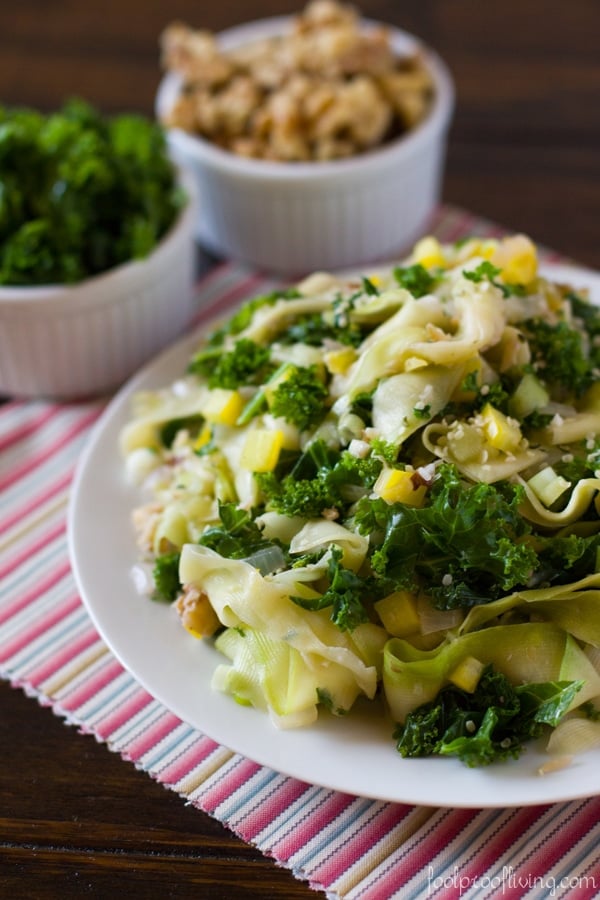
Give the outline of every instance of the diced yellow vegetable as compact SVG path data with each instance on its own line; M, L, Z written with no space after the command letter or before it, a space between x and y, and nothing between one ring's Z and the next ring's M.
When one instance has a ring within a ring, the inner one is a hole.
M389 503L401 502L411 506L418 507L422 506L427 492L427 486L419 483L415 478L415 472L411 470L392 469L384 466L373 488L375 494Z
M207 422L226 425L235 425L236 421L242 410L244 401L241 395L238 391L221 388L217 388L210 391L202 412Z
M535 246L529 238L524 235L513 235L502 240L492 257L492 263L496 265L502 269L502 279L509 284L528 284L536 278L538 268L537 251Z
M375 603L374 607L384 627L389 634L396 637L405 637L420 631L420 619L418 613L417 599L414 593L404 590L400 590L390 594Z
M240 462L241 467L252 472L271 472L277 464L283 444L284 435L281 430L255 429L248 433L241 453Z
M473 693L477 687L485 665L479 660L471 656L467 656L451 671L448 677L449 681L461 689L469 693Z
M334 375L344 375L357 357L355 349L351 347L344 348L330 351L324 354L324 362L329 372Z
M526 482L543 504L549 507L571 486L569 481L558 475L551 466L546 466Z
M195 441L193 447L194 450L199 450L206 446L210 442L212 435L212 430L209 424L205 424Z
M426 268L435 267L433 266L445 267L447 262L440 242L435 238L431 236L427 236L418 241L413 250L413 258L415 263L419 263Z
M494 448L507 452L515 451L522 439L522 434L518 422L508 417L489 403L481 410L481 422L487 442Z
M480 240L476 238L472 238L467 240L458 247L456 253L456 262L463 263L476 257L490 260L494 253L498 245L498 240L492 239Z

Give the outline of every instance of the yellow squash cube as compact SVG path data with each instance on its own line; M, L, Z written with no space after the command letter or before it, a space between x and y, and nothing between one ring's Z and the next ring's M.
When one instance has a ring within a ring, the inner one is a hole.
M415 262L420 264L426 268L435 267L445 267L447 262L440 242L435 238L431 236L427 236L418 241L413 250L413 258Z
M389 634L396 637L405 637L420 631L420 619L418 613L417 598L413 593L405 590L400 590L388 595L375 603L374 607L384 627Z
M522 434L518 422L508 417L489 403L481 410L482 426L487 442L493 447L507 453L516 451L522 439Z
M277 464L284 439L283 432L279 430L255 429L248 433L241 453L240 462L241 467L252 472L271 472Z
M210 391L202 412L207 422L232 426L235 425L236 421L242 410L244 402L242 397L239 391L220 388L217 388Z
M471 656L467 656L451 671L448 677L449 681L461 689L469 693L473 693L476 689L485 665L479 660Z
M427 491L427 486L414 481L416 472L409 470L404 470L389 468L384 466L373 488L375 494L389 503L403 503L415 507L422 507Z

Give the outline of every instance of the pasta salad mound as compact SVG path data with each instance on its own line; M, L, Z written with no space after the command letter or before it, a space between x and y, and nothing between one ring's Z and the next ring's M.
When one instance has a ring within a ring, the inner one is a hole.
M569 754L600 743L600 312L581 289L549 280L539 271L535 244L521 234L500 239L470 238L448 246L424 237L401 264L355 278L316 272L295 286L251 299L203 338L173 385L137 395L120 441L126 471L144 496L132 517L151 597L168 603L189 634L214 644L223 657L211 685L240 703L266 710L278 727L308 726L323 714L346 715L358 699L376 700L390 721L390 737L401 756L447 755L474 767L518 756L530 739L546 735L551 752Z

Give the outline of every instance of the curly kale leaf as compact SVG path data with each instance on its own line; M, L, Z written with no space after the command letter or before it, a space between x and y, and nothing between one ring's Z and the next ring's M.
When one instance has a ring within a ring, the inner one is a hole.
M436 278L430 274L424 266L420 264L415 264L407 267L395 267L393 271L394 278L399 286L407 290L417 299L430 293L436 285Z
M518 486L463 483L454 466L442 465L429 492L429 504L419 509L400 503L390 504L380 499L365 499L358 502L354 522L360 533L369 534L375 549L370 560L375 574L389 583L391 588L414 588L421 582L440 609L467 607L495 599L516 586L525 584L538 565L538 555L524 539L530 532L530 527L519 513L522 491Z
M202 534L198 543L213 550L228 559L241 559L249 556L257 551L275 546L282 547L281 543L265 540L261 530L254 520L252 512L238 507L235 503L219 503L219 513L221 524L209 527Z
M310 444L287 473L260 473L255 476L269 507L289 516L300 515L308 518L319 517L325 509L336 508L342 515L358 499L372 488L382 468L382 461L374 457L359 459L346 451L338 451L331 448L322 440L318 439Z
M146 256L173 224L183 200L166 147L163 131L155 124L135 114L108 119L84 101L74 100L52 115L45 116L27 109L9 110L0 108L0 168L3 174L0 189L0 242L4 248L0 262L0 284L74 283L130 260Z
M234 390L242 385L255 384L266 377L270 369L269 365L270 353L269 348L264 347L249 339L242 338L236 341L232 349L227 352L222 352L220 348L207 347L196 354L189 364L188 371L207 378L209 388L222 388Z
M445 686L433 701L422 705L408 715L404 724L398 726L394 733L397 748L403 757L419 757L437 754L456 757L471 768L521 755L525 742L540 735L544 725L556 726L570 706L576 693L581 689L582 682L559 682L535 683L513 687L505 676L488 665L483 672L476 690L470 694L452 685Z
M588 339L580 330L563 321L553 324L540 319L530 319L522 324L522 329L528 341L532 354L533 365L543 379L568 391L575 395L579 395L589 387L596 379L594 373L600 361L600 351L596 348L590 353L588 349Z
M270 411L274 416L283 418L290 423L295 425L302 431L315 424L324 417L327 411L325 404L328 394L327 388L319 376L315 366L306 367L292 366L289 374L279 384L273 394L270 404Z
M352 571L342 566L343 551L337 546L333 544L328 564L327 575L329 584L326 590L320 597L311 600L294 596L290 597L294 602L306 609L317 610L332 607L331 619L342 631L347 630L351 631L359 625L369 620L368 614L363 602L364 598L369 595L366 582Z

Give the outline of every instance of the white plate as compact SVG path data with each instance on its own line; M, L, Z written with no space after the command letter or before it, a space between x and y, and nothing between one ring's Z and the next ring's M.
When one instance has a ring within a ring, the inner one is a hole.
M162 387L179 376L198 339L189 336L162 354L128 383L113 400L97 424L78 467L69 512L69 546L78 589L97 628L117 658L150 693L183 720L221 744L261 764L304 781L361 796L421 805L465 807L504 807L563 801L600 793L600 749L579 756L570 767L541 777L536 770L549 757L531 745L519 760L474 770L453 759L402 759L395 749L390 724L366 706L342 719L323 716L314 727L288 731L277 730L264 713L238 705L229 697L211 690L210 681L216 664L223 659L214 649L185 633L169 606L152 602L135 592L131 571L138 558L130 521L132 508L141 501L138 492L126 483L118 446L118 433L130 416L130 397L136 390ZM591 286L594 297L600 302L600 274L569 266L547 266L548 276L580 287Z

